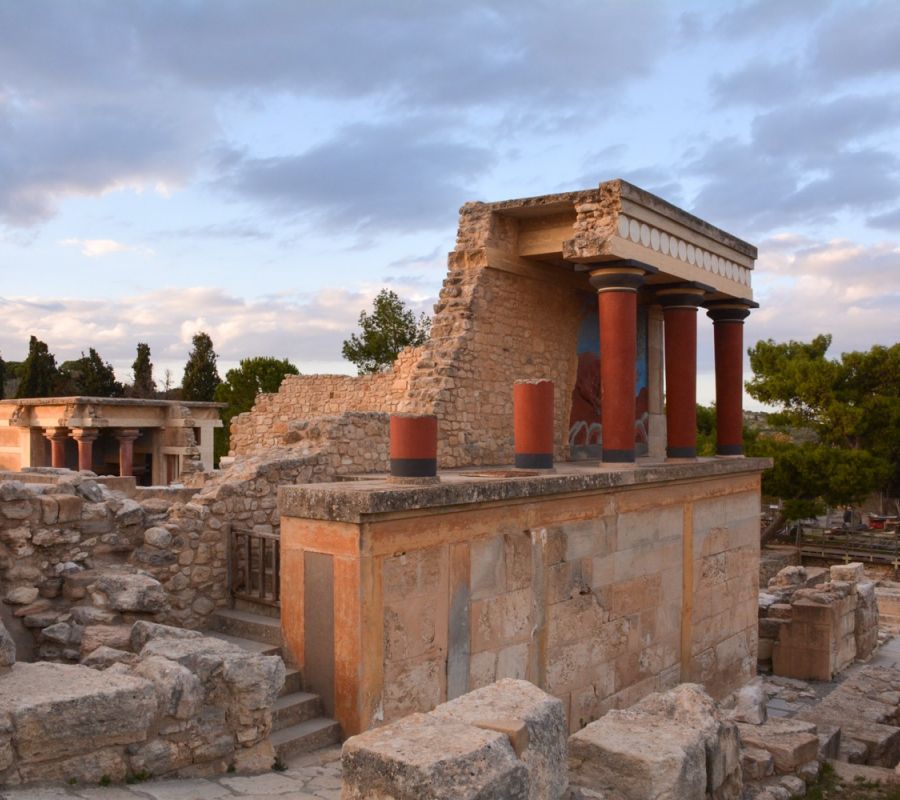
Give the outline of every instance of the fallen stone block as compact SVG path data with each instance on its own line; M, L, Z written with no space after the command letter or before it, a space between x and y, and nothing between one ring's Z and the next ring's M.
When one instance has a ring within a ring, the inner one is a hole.
M801 765L816 758L819 750L819 741L814 724L785 718L774 718L761 725L752 725L737 723L742 746L766 750L773 756L776 772L781 774L792 773Z
M743 782L760 781L775 774L774 761L771 753L765 750L753 747L741 748L741 766Z
M573 786L611 793L626 800L663 797L696 800L709 797L718 800L740 799L742 786L738 735L734 724L721 719L714 703L699 686L684 684L666 693L650 695L629 709L611 711L569 738L569 777Z
M480 800L485 797L500 800L526 800L529 796L527 767L516 756L506 735L428 714L416 713L390 724L350 738L344 743L342 751L343 786L341 800Z
M860 562L853 562L846 564L836 564L830 566L830 579L833 581L840 581L852 583L860 582L865 580L865 570L864 565Z
M97 576L94 586L108 597L109 607L119 611L129 611L151 613L158 613L169 607L165 591L159 581L147 575L124 573L103 573Z
M568 786L566 762L568 728L562 702L527 681L511 679L505 679L468 693L439 706L431 712L433 716L444 719L451 719L485 729L506 733L516 753L525 764L529 773L530 795L531 799L560 797Z

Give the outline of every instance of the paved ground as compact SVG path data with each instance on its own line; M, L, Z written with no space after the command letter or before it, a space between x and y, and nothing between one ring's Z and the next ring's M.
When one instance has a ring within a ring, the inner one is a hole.
M87 800L217 800L229 798L243 798L247 800L338 800L340 795L340 747L333 747L293 759L285 772L271 772L256 776L242 776L226 775L212 779L193 779L159 780L128 786L99 787L77 786L0 790L1 800L61 800L65 798Z

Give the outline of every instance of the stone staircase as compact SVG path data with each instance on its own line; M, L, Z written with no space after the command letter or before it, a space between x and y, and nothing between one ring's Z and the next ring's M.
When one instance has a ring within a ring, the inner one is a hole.
M302 691L302 673L286 664L286 677L283 689L274 706L271 739L278 757L283 763L295 756L341 742L340 723L323 716L321 699L318 695ZM280 623L277 608L236 600L234 609L219 609L211 615L206 634L259 654L283 656Z

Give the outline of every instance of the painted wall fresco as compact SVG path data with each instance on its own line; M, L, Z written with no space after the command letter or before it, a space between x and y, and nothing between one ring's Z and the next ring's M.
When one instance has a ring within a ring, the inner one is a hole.
M572 396L572 407L569 424L569 437L570 457L577 460L588 459L600 459L602 451L602 414L600 404L600 350L598 306L595 295L584 293L583 314L579 329L577 348L577 374ZM646 306L638 305L637 330L635 449L638 456L648 453L649 420L648 353L648 315Z

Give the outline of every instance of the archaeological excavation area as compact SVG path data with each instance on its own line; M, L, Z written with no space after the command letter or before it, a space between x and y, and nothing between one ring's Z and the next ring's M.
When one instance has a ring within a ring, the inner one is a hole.
M742 455L743 321L753 309L754 247L622 180L587 190L464 207L428 342L402 352L391 369L367 376L293 375L231 423L232 453L211 469L214 404L103 405L96 397L0 403L0 736L0 790L51 782L75 798L80 786L141 783L149 793L160 779L215 781L289 767L282 780L301 780L297 758L319 751L341 759L342 786L321 787L321 798L688 798L781 800L802 794L827 760L889 780L900 754L900 682L889 640L880 635L876 588L860 564L818 571L791 565L760 582L760 480L770 461ZM714 328L718 456L696 457L697 329ZM131 448L119 434L140 429Z

